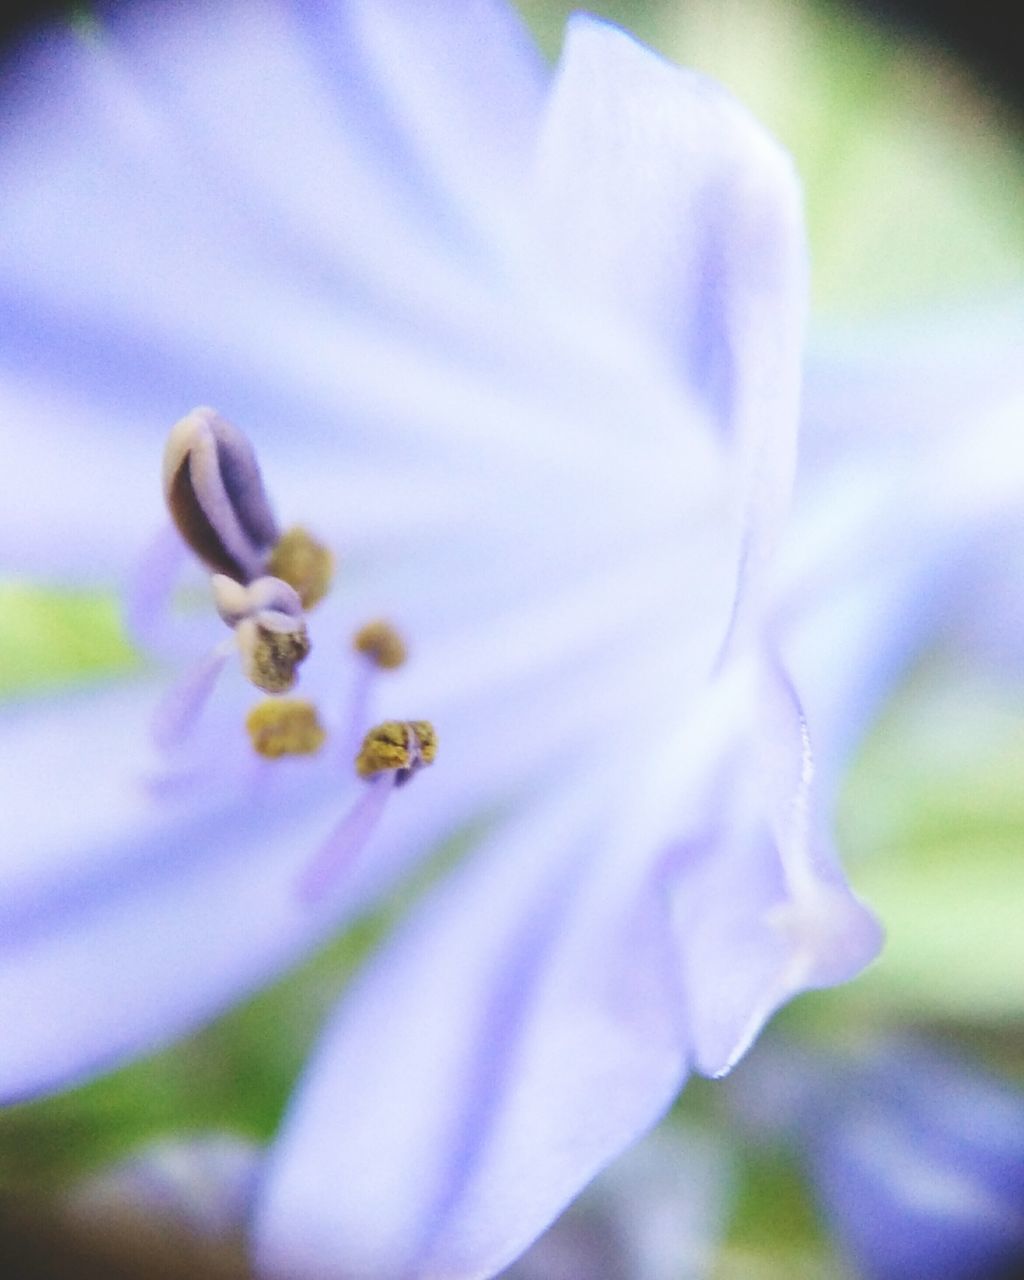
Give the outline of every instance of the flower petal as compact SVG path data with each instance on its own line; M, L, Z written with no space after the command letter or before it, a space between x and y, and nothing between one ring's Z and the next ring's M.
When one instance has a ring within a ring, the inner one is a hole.
M12 370L0 356L0 446L9 462L0 478L0 572L48 578L67 576L109 584L116 573L124 573L160 517L160 498L156 487L159 444L133 428L128 414L116 417L101 405L84 401L54 379L48 387Z
M388 465L378 426L400 420L406 440L465 401L452 349L472 354L497 325L496 351L511 345L508 329L523 331L518 314L501 314L477 246L459 249L452 231L447 178L429 168L442 123L465 180L511 185L543 81L511 14L499 3L466 0L458 29L446 8L397 4L368 6L225 3L146 12L116 10L90 34L45 32L4 85L5 134L0 142L0 326L4 331L2 431L11 436L0 504L0 553L13 565L118 573L154 523L150 519L131 540L129 523L153 492L142 463L147 438L158 457L163 433L192 403L213 402L258 438L287 430L287 448L307 438L377 439L376 458ZM366 83L350 73L358 59L340 37L353 22L381 75ZM338 25L329 58L311 27ZM425 149L414 182L404 163L412 144ZM384 84L401 86L402 111L385 101ZM486 420L478 397L466 414ZM23 496L43 488L36 506Z
M974 644L1003 630L1015 610L990 603L996 575L1015 584L1017 556L1006 548L1024 535L1020 513L1024 479L1017 442L1024 387L1019 365L1021 318L1016 307L962 316L956 326L920 316L826 345L811 362L796 511L778 572L777 627L804 702L817 753L826 771L825 792L834 792L836 775L886 693L912 658L966 612L974 614ZM1005 550L994 575L991 548L998 542Z
M1024 309L1019 298L1002 304L963 306L949 312L911 312L888 322L877 318L868 326L819 331L811 342L803 396L805 429L801 442L802 456L810 467L865 444L894 451L925 446L963 432L967 424L984 418L993 408L1022 394L1022 380L1019 356L1024 336Z
M273 975L315 941L329 922L323 916L303 911L292 889L303 860L325 825L324 808L279 804L252 778L218 792L197 775L181 779L180 794L158 802L146 785L140 753L151 708L149 690L130 689L67 700L4 721L2 768L6 809L0 937L0 1006L5 1028L5 1047L0 1066L0 1092L7 1099L63 1084L167 1041Z
M160 517L151 476L167 429L193 402L212 403L253 436L280 516L338 523L358 537L367 521L405 531L425 512L430 520L493 520L509 506L494 499L514 485L550 511L565 506L565 489L615 492L616 505L588 500L588 512L619 511L626 495L634 513L665 512L660 486L676 487L700 423L678 387L633 344L622 349L614 324L550 289L529 296L529 322L504 254L458 256L448 223L409 205L400 157L447 126L461 179L505 165L504 192L533 129L534 69L500 4L466 0L458 35L445 8L399 4L289 9L267 4L175 7L142 21L128 14L93 36L52 36L8 92L5 108L15 126L0 141L0 321L6 337L0 383L11 444L0 511L0 551L9 567L106 576L123 572ZM326 44L341 64L311 75L311 24L343 21L360 35L368 60L383 71L404 51L413 60L387 81L400 102L382 102L383 86L351 76L343 45ZM430 94L438 75L448 88L424 110L405 81ZM386 132L409 146L385 148L364 117ZM41 468L49 478L38 503L26 502ZM320 452L316 477L299 455L312 446ZM469 31L474 57L461 58ZM454 465L466 483L451 486Z
M827 1220L858 1273L873 1280L911 1280L938 1275L955 1279L1020 1275L1024 1247L1024 1095L1009 1084L924 1042L889 1040L849 1059L778 1042L760 1047L738 1073L727 1096L756 1138L786 1141L806 1165Z
M342 1274L472 1278L492 1275L524 1248L599 1168L656 1119L674 1096L685 1074L687 1039L663 897L644 881L643 860L623 860L621 846L608 847L593 814L600 781L591 775L583 785L493 838L429 900L347 996L294 1100L276 1149L256 1230L259 1259L267 1274L321 1275L329 1260Z
M73 304L98 303L97 289L158 313L188 297L187 282L205 277L206 286L181 313L201 322L206 305L236 304L238 295L218 296L222 282L244 287L244 261L262 284L285 273L321 294L325 285L391 291L399 298L447 296L440 284L456 250L449 210L415 205L438 181L429 167L409 173L408 140L425 120L444 121L450 152L461 150L466 168L486 149L491 163L474 168L479 184L506 163L505 183L513 181L512 148L491 145L486 126L501 127L504 142L531 131L528 97L539 98L542 82L524 44L500 38L514 32L510 14L481 0L461 6L478 46L489 48L502 73L490 83L459 50L477 49L450 23L447 9L402 4L305 6L224 0L214 5L152 12L116 9L90 35L45 36L9 91L9 108L21 127L6 134L0 163L7 192L0 279ZM77 274L63 273L51 254L70 231L79 249ZM133 282L133 265L149 260L148 276L164 286L156 299ZM401 85L409 100L395 121L382 84ZM386 81L353 73L375 51ZM309 39L316 24L336 29L331 42ZM342 38L350 28L360 36L352 48ZM187 242L195 263L174 250Z
M756 709L751 753L729 763L707 803L724 816L699 839L684 843L677 853L673 882L677 934L685 965L697 1069L706 1075L724 1075L746 1051L770 1014L800 991L847 981L875 957L883 939L878 922L849 889L821 827L812 755L800 704L784 671L770 658L757 674L757 685L744 693Z
M341 5L302 4L300 15L319 51L327 54L332 85L357 101L349 104L349 125L354 133L366 133L368 123L381 134L376 143L417 191L443 198L446 207L441 216L450 236L468 221L489 236L504 223L518 191L538 123L548 73L535 46L513 9L502 0L456 0L446 3L405 0L348 0Z
M631 315L687 385L700 389L725 437L735 446L745 472L745 570L758 573L777 536L792 480L807 281L801 193L790 160L763 128L724 90L701 75L675 68L610 26L579 15L572 20L541 137L537 184L538 231L551 255L551 271L561 271L600 304Z
M200 1238L219 1244L233 1240L243 1230L250 1208L263 1154L262 1148L238 1135L213 1131L159 1139L86 1176L64 1196L63 1206L80 1221L128 1235L162 1230L179 1243Z
M614 1162L515 1265L501 1275L501 1280L610 1280L700 1280L708 1274L722 1237L733 1191L729 1152L711 1135L669 1120Z

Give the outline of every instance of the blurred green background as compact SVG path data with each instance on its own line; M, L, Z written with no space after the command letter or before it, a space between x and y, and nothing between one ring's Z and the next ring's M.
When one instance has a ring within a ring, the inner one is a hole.
M882 30L841 5L790 0L624 0L590 6L678 60L723 79L792 148L806 186L814 271L814 313L818 328L921 308L950 307L1019 290L1024 264L1024 159L1013 116L948 54ZM997 679L965 679L956 653L932 654L889 707L849 777L840 814L841 845L855 884L886 923L890 940L881 962L851 987L801 998L778 1020L795 1033L831 1043L869 1039L889 1027L915 1027L968 1050L1024 1084L1024 859L1019 855L1024 826L1024 725ZM268 1139L319 1023L355 966L422 886L418 885L282 983L174 1049L59 1098L0 1112L0 1190L54 1194L79 1175L159 1134L218 1129ZM139 668L121 632L114 593L68 593L53 584L0 583L0 697L16 700L40 696L74 680L100 680ZM785 1155L739 1151L736 1195L717 1277L843 1276L801 1180ZM569 6L550 0L521 0L520 8L553 58ZM726 1124L713 1083L689 1088L677 1113L711 1130Z

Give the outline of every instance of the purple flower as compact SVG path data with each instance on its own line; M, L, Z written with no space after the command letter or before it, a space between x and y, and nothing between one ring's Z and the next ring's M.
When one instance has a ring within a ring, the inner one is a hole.
M256 1249L267 1274L485 1277L509 1263L597 1171L664 1112L690 1071L727 1072L778 1005L800 990L848 979L876 953L879 927L849 891L817 822L805 721L773 636L767 579L792 480L806 280L800 197L788 158L739 105L706 79L671 67L610 26L576 17L553 77L497 0L341 0L332 4L231 3L118 10L98 29L42 39L17 62L6 90L0 209L0 405L10 430L0 535L11 568L103 582L133 572L133 618L154 645L185 635L196 659L226 635L215 612L165 617L174 557L142 551L160 516L157 474L166 431L192 403L212 402L254 441L273 507L316 532L341 564L331 596L308 615L271 580L270 524L249 520L230 473L242 456L208 415L189 438L191 479L217 466L237 527L208 565L240 570L215 596L244 660L193 668L154 742L150 723L161 677L8 712L0 752L8 841L2 872L0 977L5 1097L60 1087L172 1039L279 972L373 900L452 833L483 822L485 834L366 967L330 1022L286 1117L255 1218ZM313 648L288 668L330 735L320 752L257 760L245 730L259 627ZM441 741L436 767L405 789L356 777L350 744L370 723L430 719ZM347 638L378 616L394 619L410 647L401 671L372 673Z
M841 1246L865 1280L922 1280L937 1275L956 1280L1015 1276L1024 1257L1024 1095L1007 1083L924 1042L889 1042L855 1058L762 1045L730 1083L730 1094L751 1131L789 1142L805 1164L824 1214Z

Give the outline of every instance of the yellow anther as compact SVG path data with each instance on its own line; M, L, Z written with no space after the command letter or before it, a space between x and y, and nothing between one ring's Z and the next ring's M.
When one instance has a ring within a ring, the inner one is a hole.
M255 686L268 693L281 693L293 688L297 678L297 666L308 656L311 646L304 626L294 630L278 631L256 624L251 644L243 655L246 676Z
M356 651L366 655L377 667L388 670L397 669L405 663L407 655L406 646L400 634L389 622L378 620L367 624L358 630L353 638L353 645Z
M331 551L300 526L294 526L285 532L272 549L266 567L267 574L285 581L296 590L305 609L310 609L326 596L330 588L334 572L334 557Z
M383 772L394 770L398 772L400 781L404 781L414 771L433 762L436 756L437 742L435 730L428 721L386 721L367 732L356 762L357 773L365 779Z
M274 759L285 756L313 754L321 748L326 736L314 705L306 699L266 699L254 707L246 717L246 725L254 750L263 757Z

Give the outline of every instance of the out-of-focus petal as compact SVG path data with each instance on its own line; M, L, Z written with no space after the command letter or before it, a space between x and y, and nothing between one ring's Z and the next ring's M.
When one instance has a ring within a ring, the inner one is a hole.
M252 431L296 442L375 438L381 467L398 417L405 442L434 419L459 418L461 399L473 424L488 418L484 383L467 394L468 368L487 351L512 348L519 320L495 305L488 258L453 232L454 204L465 205L472 175L482 204L492 206L516 185L515 147L493 144L495 128L522 151L532 139L543 76L511 13L488 0L465 0L456 40L449 10L429 5L295 6L224 3L112 12L87 33L47 31L8 68L0 158L0 326L3 330L4 444L9 463L0 482L0 553L9 568L90 571L96 579L121 570L132 553L131 523L153 491L142 462L147 443L157 457L164 431L192 403L213 402ZM78 464L85 480L109 466L107 489L71 484ZM442 162L462 168L457 192ZM409 148L423 150L415 174L407 165ZM346 45L347 28L359 34L360 49ZM23 496L43 490L34 509ZM466 354L462 374L452 346Z
M495 128L522 152L533 130L544 77L509 12L487 0L463 0L456 40L449 7L392 3L319 6L221 0L205 7L177 5L145 12L113 7L87 34L45 34L8 76L8 99L21 127L5 135L2 162L6 189L3 279L43 298L49 281L75 311L107 299L165 315L188 297L187 284L208 269L207 290L193 295L191 310L233 306L241 326L240 296L217 297L221 282L244 286L243 263L255 268L257 287L290 276L338 294L370 286L374 298L448 301L443 284L466 247L453 232L453 206L466 207L468 177L478 192L493 180L510 189L516 179L515 147L493 145ZM72 231L83 255L69 278L45 251L63 231ZM131 269L149 254L149 278L163 282L162 298L147 300ZM187 237L191 254L174 256L183 279L175 279L168 254ZM463 185L454 192L445 174L459 164ZM69 199L58 203L45 198L56 180ZM420 165L410 166L410 150L419 150Z
M624 862L621 844L611 849L594 810L596 777L508 828L449 880L380 956L344 1002L297 1093L276 1150L257 1223L258 1252L267 1275L316 1276L324 1258L335 1258L342 1273L464 1277L490 1276L527 1245L599 1168L648 1126L670 1102L685 1075L688 1033L664 898L643 872L643 858Z
M4 743L22 754L4 765L5 829L0 939L0 1007L7 1031L0 1067L0 1091L6 1099L61 1085L165 1042L273 975L322 934L328 920L303 910L292 890L305 856L331 819L325 807L278 804L256 778L238 778L221 793L203 785L202 771L182 779L162 803L148 793L139 744L145 741L149 699L140 691L118 691L32 711L18 733L5 724Z
M679 942L684 959L696 1067L705 1074L720 1075L732 1068L776 1008L800 991L849 980L877 955L883 937L875 916L851 893L823 831L810 742L800 705L787 675L772 659L756 674L754 690L740 686L737 696L749 699L755 708L751 755L729 763L704 803L719 815L699 838L683 842L674 855L672 882Z
M1019 355L1024 338L1024 306L1019 298L943 312L912 312L896 320L822 331L811 337L803 393L805 427L801 440L801 460L810 466L869 442L882 449L899 449L901 443L919 447L969 432L971 422L983 418L997 405L1022 394L1022 379Z
M727 1094L753 1135L790 1145L804 1162L828 1222L856 1268L867 1280L926 1280L939 1275L956 1280L1007 1280L1020 1274L1024 1252L1024 1093L981 1069L925 1043L890 1041L851 1058L777 1043L761 1046L730 1083Z
M639 322L640 330L686 383L702 393L724 435L738 451L747 476L738 491L744 510L744 576L759 576L785 513L794 464L800 367L807 294L807 271L801 193L789 156L724 89L700 75L673 67L617 29L583 16L572 19L541 135L537 182L538 222L556 272L563 271L583 295Z
M959 619L974 612L968 651L1006 632L1008 588L1019 579L1012 550L1024 537L1020 497L1024 489L1024 467L1016 462L1024 386L1018 357L1023 326L1019 305L949 321L918 317L916 330L906 322L824 345L810 362L796 508L777 574L778 626L785 654L797 681L824 771L825 793L834 791L835 777L887 690L925 644L950 636ZM991 548L1005 548L993 573Z
M63 1200L64 1206L85 1222L118 1230L164 1230L178 1237L202 1237L214 1242L240 1237L248 1218L263 1151L257 1144L230 1133L205 1132L184 1138L163 1138L82 1179Z
M102 406L93 406L56 386L33 385L0 357L0 446L11 462L0 479L0 572L52 579L70 573L79 578L109 583L141 553L140 531L152 527L159 512L153 442L112 417Z
M514 1266L502 1274L502 1280L635 1280L700 1280L708 1274L730 1207L731 1173L729 1153L708 1133L666 1122L613 1163Z
M343 5L302 4L300 17L318 51L324 54L334 90L349 99L341 113L353 132L365 134L372 119L377 145L420 198L431 197L440 203L440 222L451 236L467 225L491 239L517 201L519 183L534 139L548 75L536 47L510 5L498 0L412 3L408 0L351 0Z

